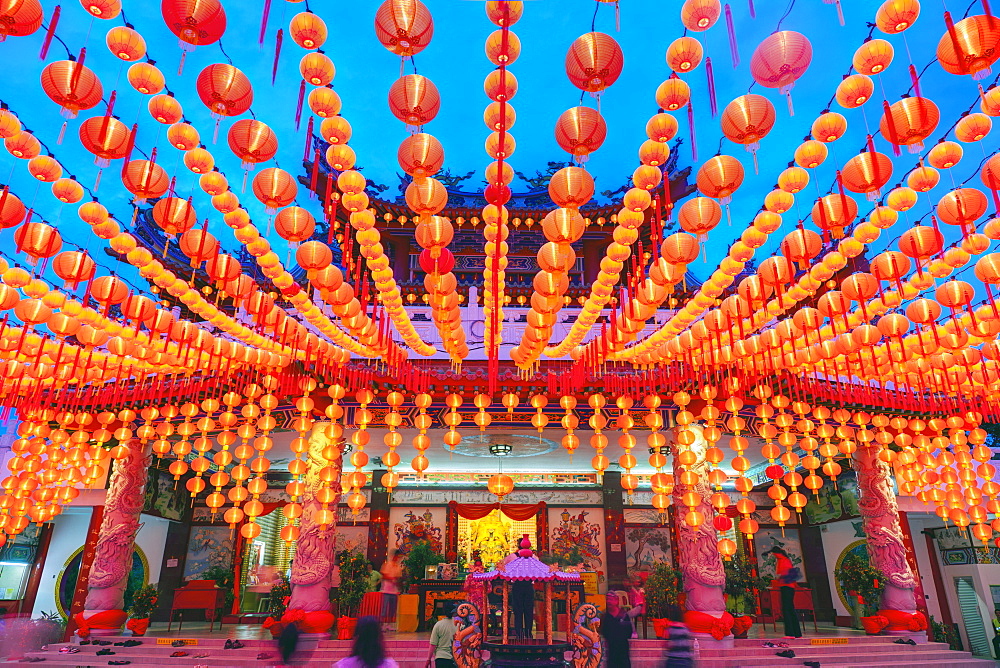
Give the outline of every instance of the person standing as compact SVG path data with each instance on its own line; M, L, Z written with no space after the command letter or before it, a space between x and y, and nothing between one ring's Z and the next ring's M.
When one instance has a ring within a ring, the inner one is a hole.
M381 588L382 598L381 621L385 630L389 629L391 624L396 621L397 606L403 572L402 565L402 556L397 550L393 550L381 567Z
M334 668L399 668L397 663L386 655L384 641L379 619L373 616L365 616L358 620L350 655L334 664Z
M632 632L632 625L627 615L621 610L617 596L609 593L606 597L606 612L601 616L600 633L605 642L605 655L607 668L631 668L630 651L629 645Z
M532 639L534 604L534 584L530 581L517 580L512 582L510 589L510 603L513 615L515 637L519 639Z
M777 577L780 583L780 591L782 615L786 639L803 637L794 602L795 593L797 588L796 584L800 576L800 570L794 566L787 552L779 546L775 546L770 552L775 556Z
M453 617L454 617L455 608L453 604L449 604L444 609L445 617L437 621L432 629L429 641L430 645L429 653L424 668L430 668L433 660L434 668L457 668L454 660L453 645L456 629Z
M694 664L694 648L693 637L687 626L682 623L672 620L668 627L668 640L665 668L691 668Z

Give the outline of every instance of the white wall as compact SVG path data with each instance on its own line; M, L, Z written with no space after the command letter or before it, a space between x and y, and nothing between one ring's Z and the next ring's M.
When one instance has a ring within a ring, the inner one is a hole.
M68 507L53 520L52 535L32 613L35 617L43 611L50 612L57 611L56 592L57 577L73 553L85 543L92 512L91 507Z
M855 530L852 522L861 522L860 518L856 520L848 520L826 524L821 527L821 533L827 569L830 581L831 593L836 614L840 616L850 616L849 612L838 594L835 579L835 575L838 558L843 550L856 541L861 539L855 536Z
M142 525L136 537L136 543L145 555L148 563L148 583L154 584L158 583L168 528L170 521L162 518L142 514L140 518Z
M908 513L907 518L909 523L920 576L928 612L932 616L938 621L942 621L941 608L935 586L932 567L932 559L939 563L936 548L932 553L928 552L926 537L921 533L923 529L933 525L940 525L940 520L935 516L928 517Z

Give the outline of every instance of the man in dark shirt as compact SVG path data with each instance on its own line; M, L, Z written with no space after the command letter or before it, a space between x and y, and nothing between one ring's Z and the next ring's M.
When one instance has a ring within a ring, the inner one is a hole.
M601 618L600 632L605 642L605 655L607 662L607 668L631 668L629 645L629 640L632 634L632 625L627 615L621 611L617 595L608 594L606 598L606 611Z

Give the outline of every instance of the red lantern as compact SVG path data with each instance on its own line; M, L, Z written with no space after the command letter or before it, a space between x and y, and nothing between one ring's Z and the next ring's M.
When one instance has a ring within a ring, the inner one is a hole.
M16 196L10 192L8 186L4 186L0 193L0 230L17 226L23 221L26 214L26 208L21 200Z
M719 204L712 199L705 197L695 197L684 202L679 211L678 216L679 223L682 229L698 237L701 242L707 239L707 234L720 222L722 213Z
M93 71L75 61L65 60L51 63L44 68L41 74L41 86L51 100L62 107L61 114L67 118L75 118L80 110L90 109L98 104L103 96L103 89L100 80Z
M26 36L32 34L40 27L44 17L42 8L38 0L1 0L0 5L0 42L4 41L8 36L15 37Z
M311 238L315 231L315 219L309 212L300 207L290 206L277 213L274 222L275 231L293 247Z
M756 172L756 151L759 147L759 141L768 134L773 126L776 119L774 107L767 98L754 94L747 94L736 98L727 105L722 114L720 121L722 131L730 141L744 145L746 149L754 154L755 168Z
M262 170L253 180L253 191L255 195L265 206L265 210L270 214L276 213L277 209L288 205L294 200L297 194L297 185L294 178L287 172L281 168L273 167Z
M98 116L84 120L79 129L80 142L87 150L95 155L95 163L103 169L109 165L111 160L124 158L128 152L130 131L125 124L110 116Z
M725 154L712 157L702 165L697 174L697 186L703 195L719 200L723 204L730 202L733 194L743 182L744 172L742 165L736 158Z
M621 48L611 36L596 31L579 36L571 45L566 55L565 66L567 75L573 85L587 92L597 93L614 84L622 72L624 60Z
M809 40L802 34L792 31L778 31L770 35L759 44L751 59L751 74L756 82L768 88L776 88L787 97L790 115L794 115L790 93L795 81L803 75L811 63L812 49Z
M943 35L937 47L937 60L945 71L958 75L970 75L976 80L982 80L990 74L992 65L1000 55L1000 28L995 17L984 15L974 15L960 21Z
M569 109L561 114L556 124L555 133L556 141L562 149L584 161L589 154L598 149L602 145L607 133L606 123L598 111L589 107L580 106Z
M169 179L165 171L156 163L146 160L131 160L122 171L122 181L127 190L134 194L134 202L143 203L148 199L154 199L162 196L167 190L169 186Z
M898 145L907 145L911 153L919 152L923 147L923 141L934 132L938 124L940 115L937 105L931 100L921 97L910 97L898 101L891 105L884 113L880 123L880 131L884 138L891 143Z
M892 163L888 156L877 152L865 152L851 158L845 165L842 171L842 181L845 188L851 192L864 193L869 201L875 201L881 196L881 188L888 182L892 175Z
M108 49L118 58L127 62L133 62L138 60L146 54L146 42L138 32L126 26L117 26L108 31L106 38Z
M203 229L190 229L181 235L178 245L183 253L190 258L192 268L197 268L203 262L217 255L219 248L219 243L215 237Z
M180 68L183 69L184 55L196 47L211 44L219 40L226 30L226 15L220 0L161 0L161 12L166 25L180 40L180 46L183 51Z
M230 128L228 135L229 146L233 152L241 161L244 170L251 170L255 164L268 161L273 158L278 149L278 141L276 136L269 126L262 122L255 119L244 119L234 123Z
M308 10L295 15L290 22L289 33L294 42L301 47L307 49L318 49L325 43L328 33L325 22L317 15Z
M223 117L237 116L247 111L253 102L253 90L251 82L240 70L229 64L214 64L206 67L202 70L197 79L196 86L200 98L216 119Z
M33 265L40 259L50 258L57 254L62 246L61 236L56 228L45 223L36 221L26 223L17 228L14 234L15 247L18 252L22 252L28 255L28 262Z
M424 133L417 133L408 136L401 142L397 154L398 162L404 172L418 178L432 176L438 172L443 165L444 151L440 141L431 135Z
M405 58L420 52L428 45L433 35L433 20L430 12L420 0L386 0L378 8L375 19L375 34L381 44L391 52Z
M394 82L390 88L388 96L389 109L396 118L411 126L420 126L432 120L436 115L440 107L440 96L434 84L427 78L417 74L403 75Z
M822 229L830 231L833 238L838 239L843 237L843 230L855 220L858 212L857 204L852 198L835 193L820 198L813 206L811 215L814 223Z
M188 200L176 197L166 197L157 201L153 208L152 215L154 220L169 238L173 238L186 232L191 229L197 221L196 213Z

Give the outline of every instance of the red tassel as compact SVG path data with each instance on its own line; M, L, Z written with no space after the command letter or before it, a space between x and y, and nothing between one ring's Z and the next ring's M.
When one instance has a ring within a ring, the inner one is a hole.
M295 116L295 126L297 132L300 128L300 125L306 84L303 79L300 84L298 99Z
M279 60L283 39L283 29L279 28L276 35L274 59L272 70L272 85L274 85L276 78L276 73L278 68Z
M315 151L310 177L310 197L313 198L317 197L316 191L318 180L320 157L320 153L317 148Z
M271 0L264 0L264 5L262 15L261 25L259 35L259 45L263 45L267 25L271 4Z
M724 9L732 60L734 69L738 67L740 63L737 38L736 37L734 24L730 5L727 3Z
M755 19L756 17L755 9L753 0L748 0L750 18Z
M688 118L691 144L692 160L697 161L698 159L697 153L696 136L694 115L693 108L693 101L689 101L687 112Z
M124 166L127 167L131 159L132 151L134 150L138 126L137 123L132 126L129 137L127 146L127 150L124 162Z
M985 13L988 18L988 23L991 30L994 26L995 19L990 7L989 0L981 0L982 5Z
M313 137L314 123L314 118L310 115L307 127L307 135L304 147L303 163L304 162L308 161L310 156Z
M73 68L70 81L70 88L74 90L79 83L86 57L86 46L80 49L80 54L77 60L77 66Z
M53 10L43 43L38 57L44 61L46 57L61 15L61 6L57 5Z
M922 97L920 86L919 77L915 66L911 63L909 66L909 72L914 91L917 97Z
M889 130L888 137L893 147L893 154L897 157L901 155L900 146L895 141L898 137L898 133L890 111L890 107L887 101L883 99L883 106L884 116Z
M875 152L872 135L868 135L866 142L867 152L871 153Z
M714 78L714 73L711 58L707 56L706 61L706 68L707 82L710 106L710 112L713 118L717 116L717 109L716 92Z
M958 38L950 12L946 11L944 13L944 21L946 25L947 31L953 47L956 53L964 53L961 43ZM958 64L963 73L969 73L964 61L965 60L959 59Z

